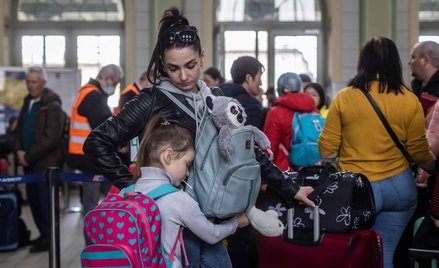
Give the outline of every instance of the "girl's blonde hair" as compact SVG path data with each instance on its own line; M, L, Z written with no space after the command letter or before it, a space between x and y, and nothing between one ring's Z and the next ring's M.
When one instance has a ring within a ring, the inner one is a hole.
M177 154L175 156L177 159L183 156L185 152L191 149L194 149L194 144L191 136L188 130L175 124L171 124L164 116L156 115L151 117L145 128L138 152L136 163L136 170L135 174L140 174L140 167L145 166L152 166L162 168L163 167L160 161L160 154L169 147Z

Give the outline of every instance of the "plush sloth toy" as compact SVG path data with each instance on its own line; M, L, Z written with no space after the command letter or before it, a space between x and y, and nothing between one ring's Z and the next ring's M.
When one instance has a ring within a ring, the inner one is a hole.
M244 126L247 116L243 107L236 99L223 96L208 96L206 99L206 103L210 114L215 125L219 130L219 148L221 153L227 160L231 161L231 156L233 152L233 147L230 139L232 130L238 128L247 128L253 131L255 143L262 149L269 153L271 158L272 154L270 147L270 142L264 133L255 127L251 126ZM276 211L272 210L263 211L253 206L246 212L251 224L257 231L263 235L270 237L280 236L285 228L283 224L278 218L278 214Z
M219 129L219 148L222 155L230 162L233 149L233 145L230 139L232 130L238 128L245 128L250 129L253 133L256 144L263 150L270 154L270 159L272 156L272 152L270 149L270 142L264 133L257 128L249 125L245 126L247 116L243 107L236 99L223 96L208 96L206 99L208 110L216 127Z

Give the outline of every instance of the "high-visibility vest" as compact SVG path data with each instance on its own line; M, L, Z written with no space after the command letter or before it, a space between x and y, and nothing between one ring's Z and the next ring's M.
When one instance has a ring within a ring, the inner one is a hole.
M140 94L140 90L137 85L136 83L130 83L120 94L120 96L122 96L132 91L133 92L137 95ZM121 108L120 106L121 104L119 101L119 106L114 109L113 114L113 115L117 115L119 112Z
M135 83L132 83L128 85L120 94L121 95L123 95L129 92L129 91L133 91L136 95L139 94L140 94L140 92L139 87L138 89Z
M70 127L69 136L70 134L69 141L69 153L71 154L84 155L82 148L85 141L87 137L92 131L90 124L87 118L78 114L78 108L86 96L93 91L97 91L100 93L102 92L95 86L91 84L86 84L79 90L79 94L72 108L71 117Z

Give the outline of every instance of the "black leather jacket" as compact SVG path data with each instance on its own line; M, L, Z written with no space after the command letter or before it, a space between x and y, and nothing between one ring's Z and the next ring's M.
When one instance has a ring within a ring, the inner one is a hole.
M85 142L83 149L87 157L91 159L96 168L100 170L104 176L110 180L114 186L121 189L133 183L132 176L128 169L121 161L116 152L116 148L121 144L125 144L134 137L140 135L148 120L153 115L160 114L164 116L172 123L177 124L189 130L195 139L195 134L196 128L195 121L184 112L159 90L151 88L152 89L143 89L140 94L136 96L124 106L118 114L110 118L98 127L94 129ZM290 180L270 161L266 155L257 149L256 156L261 165L261 176L271 188L287 200L292 200L299 189L299 186ZM172 93L176 97L190 109L194 110L183 95Z

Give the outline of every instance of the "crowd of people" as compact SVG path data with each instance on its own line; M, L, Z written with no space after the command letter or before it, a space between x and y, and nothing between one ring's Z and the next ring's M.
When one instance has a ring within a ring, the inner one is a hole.
M194 161L197 136L200 132L199 120L188 116L161 91L166 91L188 108L199 114L204 107L206 96L219 94L235 98L244 108L247 115L246 124L262 130L270 141L273 159L257 148L255 155L260 165L263 182L273 188L286 200L298 200L312 206L313 202L307 198L313 188L299 186L292 181L284 179L284 171L298 171L301 167L292 164L289 158L293 133L292 124L295 113L312 112L320 114L326 120L317 144L322 159L331 159L338 169L363 173L370 180L374 193L377 217L373 228L383 236L384 268L393 267L395 252L405 230L412 224L414 217L426 216L413 245L421 248L439 249L439 183L436 179L435 162L439 149L439 104L435 102L439 95L439 45L433 41L420 42L413 47L409 64L414 78L410 87L404 84L400 57L393 41L384 37L373 37L364 44L359 54L357 72L345 88L339 90L331 102L324 86L314 81L305 73L286 72L277 77L277 86L261 90L261 77L266 68L256 57L242 55L233 62L230 72L232 80L226 82L220 71L214 67L207 68L202 74L204 56L197 30L177 8L169 8L162 17L153 54L147 68L138 79L123 90L118 109L113 113L107 105L107 98L113 93L125 74L119 66L111 64L100 68L98 75L80 88L71 112L70 136L67 163L68 169L77 172L104 175L115 188L122 189L133 183L133 171L128 168L135 159L130 158L129 141L138 136L141 141L137 162L139 180L136 184L142 192L165 182L178 187L183 179L191 175L190 168ZM191 267L257 267L257 234L244 214L217 224L206 219L193 199L182 191L162 199L157 205L165 212L164 221L173 222L162 230L170 230L164 237L165 254L170 254L173 238L181 225L187 227L183 232L186 250ZM27 94L15 128L14 152L25 173L43 173L50 166L60 166L63 125L65 121L61 107L61 99L55 92L45 86L47 80L43 67L31 66L26 73ZM31 253L49 250L48 186L46 181L26 185L26 196L40 236L32 242ZM97 183L83 183L81 195L84 215L98 204L102 185ZM372 96L409 155L408 160L392 140L365 95ZM181 267L179 253L173 267ZM414 175L412 161L419 167ZM178 213L174 208L175 202L180 202ZM227 250L222 242L227 238ZM414 213L422 205L422 212Z

